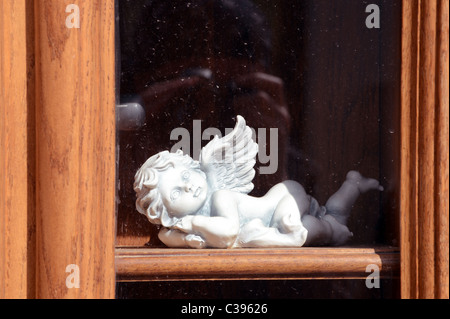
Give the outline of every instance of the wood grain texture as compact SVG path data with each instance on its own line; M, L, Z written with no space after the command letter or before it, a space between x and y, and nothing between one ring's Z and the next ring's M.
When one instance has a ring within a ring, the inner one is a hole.
M34 244L32 238L34 234L34 191L32 187L34 171L34 146L33 123L33 100L32 91L33 63L32 36L30 37L29 21L32 20L32 1L18 0L1 0L0 5L0 298L25 298L34 296Z
M114 1L63 1L44 0L36 1L37 69L36 91L37 97L37 218L37 298L113 298L115 282L114 255L115 215L115 116ZM68 29L65 23L68 15L65 11L68 4L76 4L80 7L81 28ZM80 289L69 289L66 285L66 267L72 264L78 265L80 272Z
M418 261L419 275L419 298L432 298L434 294L435 281L434 280L434 256L435 252L434 241L434 204L435 186L434 182L435 176L434 172L435 158L435 147L436 77L436 10L437 0L421 1L420 14L420 18L421 22L420 27L419 57L418 92L419 96L418 101L418 186L418 247L421 257Z
M399 275L399 254L395 248L385 248L321 248L279 249L275 250L263 249L207 250L148 249L118 248L116 254L117 275L119 281L156 281L179 280L206 280L287 279L366 278L370 272L366 273L367 266L373 264L379 267L381 276L394 277Z
M114 297L114 292L114 78L113 1L58 1L0 0L0 298L53 297ZM403 0L401 115L401 262L402 298L448 298L448 22L448 0ZM397 269L396 252L382 252L369 249L347 251L343 250L290 251L251 252L243 251L231 254L227 251L182 251L183 259L167 250L125 250L117 249L118 279L192 279L198 266L204 278L222 278L224 270L236 278L292 278L345 276L360 277L363 263L370 261L383 266L388 276ZM79 4L81 11L81 30L65 28L65 6L70 3ZM72 263L79 264L81 272L81 289L67 289L65 267ZM34 113L34 35L35 31L37 44L36 120ZM36 137L37 165L36 205L34 196L34 141ZM35 206L37 217L36 269L34 246L34 214ZM29 25L34 18L33 5L36 9L36 30ZM324 255L333 257L336 263L330 264ZM34 137L34 122L38 132Z
M417 96L416 91L418 70L417 63L418 25L416 24L418 13L418 1L403 1L402 54L402 70L401 89L402 95L401 112L402 116L401 121L401 197L400 202L401 208L401 258L402 268L401 277L402 281L401 292L403 298L414 297L412 294L415 289L417 280L416 264L417 248L415 237L417 230L417 215L416 162L417 118L416 120Z
M432 298L448 296L448 123L448 108L448 39L443 37L448 33L448 10L441 14L441 10L448 6L448 1L429 1L404 1L403 6L402 75L402 124L401 213L402 294L402 298Z
M449 1L444 1L440 0L438 4L437 56L437 86L436 91L437 101L437 109L436 113L437 119L436 148L436 189L435 202L436 218L435 222L436 234L435 240L436 278L436 298L449 299L449 251L448 247L449 243Z

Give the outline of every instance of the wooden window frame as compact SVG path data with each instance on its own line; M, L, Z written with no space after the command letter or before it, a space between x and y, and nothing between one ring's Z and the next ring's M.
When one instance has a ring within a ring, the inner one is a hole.
M115 80L114 1L0 0L0 150L0 251L0 298L114 298L116 277L120 280L249 279L362 278L368 264L378 264L384 276L400 275L402 298L448 298L448 85L448 0L403 0L401 108L400 250L385 247L218 251L208 250L115 249ZM67 4L78 4L82 16L80 29L68 29L65 25ZM71 264L79 265L81 289L68 289L66 267Z
M404 0L403 5L401 107L401 228L401 295L405 298L449 298L448 255L449 238L448 233L449 222L448 215L448 169L449 163L448 158L449 82L449 61L448 22L449 2L444 0L430 0L414 1Z
M115 298L114 242L115 233L115 114L114 1L1 0L0 5L1 80L0 141L2 152L0 163L1 188L0 203L0 298ZM78 4L81 15L81 29L66 28L66 7L70 4ZM68 265L78 265L80 289L68 288L66 281L71 272L66 271Z

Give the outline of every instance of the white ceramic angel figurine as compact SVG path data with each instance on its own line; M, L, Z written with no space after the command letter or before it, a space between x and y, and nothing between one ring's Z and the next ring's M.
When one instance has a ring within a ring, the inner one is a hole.
M164 226L159 233L160 240L169 247L204 248L275 247L294 247L344 244L352 235L346 225L352 205L360 194L372 189L383 191L377 180L365 178L355 171L349 172L345 181L337 192L329 198L325 206L320 206L314 198L308 195L300 184L294 181L286 181L274 186L262 197L258 198L247 195L253 188L252 180L255 174L254 168L258 146L252 139L252 133L242 117L238 116L236 126L231 133L222 138L216 137L202 149L199 161L194 160L180 151L172 153L165 151L151 157L136 173L134 188L137 194L136 206L138 211L147 216L150 222Z

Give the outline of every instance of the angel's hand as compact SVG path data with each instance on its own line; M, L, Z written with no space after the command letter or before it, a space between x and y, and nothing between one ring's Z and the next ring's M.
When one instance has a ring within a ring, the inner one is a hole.
M191 215L181 218L173 227L173 228L181 231L187 233L191 233L193 232L193 228L192 221L195 216L189 216Z
M204 239L201 237L197 235L192 234L188 234L187 236L186 234L185 240L189 247L197 249L201 249L206 247L206 243Z

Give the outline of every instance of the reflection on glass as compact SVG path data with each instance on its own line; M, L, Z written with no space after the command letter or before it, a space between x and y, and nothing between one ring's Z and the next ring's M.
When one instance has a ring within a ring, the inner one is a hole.
M157 238L158 230L142 215L136 212L133 185L135 173L150 156L162 151L180 148L194 158L214 134L224 135L235 124L237 115L242 115L255 132L260 147L254 191L249 195L260 196L276 183L288 179L295 180L304 186L307 192L323 203L338 190L348 171L355 170L379 180L385 189L379 196L362 196L354 205L348 226L354 234L350 246L398 245L399 99L401 0L373 0L381 9L381 29L368 29L365 22L367 17L365 1L293 0L118 0L120 36L120 101L119 116L130 121L119 123L119 177L117 246L165 247ZM398 294L398 279L382 280L382 289L369 290L361 280L262 281L158 283L118 283L119 298L225 297L240 298L395 298Z
M263 14L251 1L188 1L175 3L161 0L123 2L123 12L134 20L133 24L122 24L122 82L121 89L122 103L138 102L143 105L146 117L142 128L136 132L123 132L121 138L122 151L120 157L121 163L127 163L120 175L121 185L127 185L128 189L121 189L123 201L128 202L128 211L133 211L133 205L127 198L134 198L130 191L132 174L145 159L158 152L180 146L185 153L197 158L201 146L205 145L215 133L226 134L226 129L234 127L236 115L244 116L249 126L254 128L260 147L260 155L257 167L262 169L255 179L255 193L262 193L278 182L286 178L286 146L289 134L290 118L284 95L283 81L270 73L271 47L270 30ZM176 132L191 132L189 137ZM264 169L271 169L264 175Z
M133 185L135 172L149 157L161 151L179 148L196 159L201 148L216 134L223 135L234 126L237 115L242 115L254 132L260 147L252 195L261 196L277 183L291 178L303 185L308 193L322 203L337 190L348 171L355 170L379 180L386 190L381 195L362 197L355 205L349 227L355 233L351 245L395 244L398 233L395 222L398 166L398 96L397 91L399 69L400 1L382 1L383 14L380 29L368 29L365 24L367 14L362 1L333 2L327 1L219 0L168 1L162 0L119 0L121 73L120 93L123 117L133 119L119 134L119 182L118 245L142 246L148 242L151 247L164 247L157 237L158 230L136 211Z

